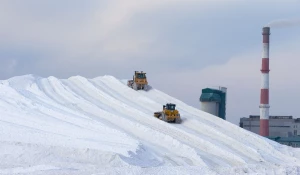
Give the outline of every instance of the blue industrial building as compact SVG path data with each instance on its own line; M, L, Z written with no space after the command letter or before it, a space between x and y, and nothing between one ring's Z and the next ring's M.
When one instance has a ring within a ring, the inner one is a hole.
M227 89L224 87L219 87L219 89L207 88L202 89L202 93L199 100L200 100L201 104L201 110L226 120L226 97Z

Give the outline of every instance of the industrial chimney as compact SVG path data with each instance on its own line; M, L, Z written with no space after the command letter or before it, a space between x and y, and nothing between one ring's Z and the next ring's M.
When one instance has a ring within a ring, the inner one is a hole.
M262 59L262 63L261 74L262 72L261 81L261 85L260 104L260 135L263 136L269 136L269 88L269 43L270 27L263 27L262 31L263 39L263 48Z

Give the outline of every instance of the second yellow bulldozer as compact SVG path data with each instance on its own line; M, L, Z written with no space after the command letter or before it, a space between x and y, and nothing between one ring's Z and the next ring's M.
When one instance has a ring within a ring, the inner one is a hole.
M146 74L145 72L141 71L142 72L135 71L135 73L133 77L133 80L128 80L127 85L133 89L136 90L148 90L149 88L147 79Z
M176 105L171 103L167 103L166 105L163 105L163 111L155 112L154 111L154 116L157 118L166 122L175 123L181 123L181 119L179 111L175 109Z

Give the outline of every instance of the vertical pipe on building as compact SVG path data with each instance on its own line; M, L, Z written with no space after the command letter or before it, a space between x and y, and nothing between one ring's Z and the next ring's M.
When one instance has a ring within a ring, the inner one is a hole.
M270 27L263 27L262 31L263 39L263 48L262 59L262 63L261 74L262 72L261 81L261 85L260 104L260 135L263 136L269 136L269 88L269 43Z

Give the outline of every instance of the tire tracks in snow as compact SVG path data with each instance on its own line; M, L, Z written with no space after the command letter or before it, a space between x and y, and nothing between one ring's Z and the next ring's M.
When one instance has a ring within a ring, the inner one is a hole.
M119 110L119 114L130 118L154 130L172 137L177 140L187 145L191 145L193 149L195 148L201 151L196 153L202 157L203 155L217 157L219 160L223 160L224 163L231 162L232 165L245 163L245 161L239 157L238 157L231 153L226 151L220 152L220 149L208 142L200 139L189 134L182 131L178 131L178 129L174 127L168 126L169 124L165 123L161 123L152 117L151 118L146 114L135 109L134 107L129 110L122 109L128 112L124 113L121 113L122 110ZM88 80L84 78L81 78L77 81L81 81L80 84L84 84L85 86L80 85L76 84L78 88L88 88L83 90L85 94L82 95L87 98L87 101L91 101L95 103L100 100L90 95L91 91L97 91L92 94L96 94L99 89L92 84L88 82ZM115 111L119 109L119 106L122 106L122 102L116 99L110 99L116 103L120 103L117 108L113 108ZM142 120L140 120L136 117L133 118L134 114L142 114ZM116 105L107 103L106 105L111 107ZM165 125L160 127L160 124ZM102 102L106 101L104 98ZM104 92L102 95L106 95ZM106 98L111 98L110 96ZM128 114L132 113L132 115ZM226 157L225 159L222 157ZM220 163L220 161L217 162Z

